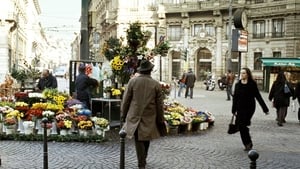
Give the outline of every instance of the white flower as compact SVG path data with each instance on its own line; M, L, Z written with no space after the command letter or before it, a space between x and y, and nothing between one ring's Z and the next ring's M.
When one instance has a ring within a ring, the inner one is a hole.
M50 117L54 116L55 113L51 111L43 111L42 114L43 117Z
M28 97L31 98L35 97L40 98L44 98L43 94L41 93L28 93Z

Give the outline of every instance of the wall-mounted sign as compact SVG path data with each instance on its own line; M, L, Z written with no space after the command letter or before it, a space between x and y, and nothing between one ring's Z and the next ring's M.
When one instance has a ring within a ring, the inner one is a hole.
M232 51L235 52L247 52L248 50L248 32L244 30L240 30L235 29L231 30L233 31L232 36Z

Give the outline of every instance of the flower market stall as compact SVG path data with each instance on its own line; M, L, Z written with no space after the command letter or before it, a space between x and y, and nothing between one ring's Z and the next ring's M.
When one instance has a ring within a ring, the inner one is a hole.
M56 89L46 89L41 93L30 93L18 92L14 95L18 96L14 102L0 102L0 128L1 138L4 135L8 135L16 137L21 137L19 135L27 136L32 138L36 138L33 136L41 136L46 128L49 136L55 135L61 139L67 135L76 139L88 136L95 139L102 140L105 136L105 132L109 131L109 122L107 119L93 116L89 109L84 109L80 102L71 98L67 93L60 92ZM47 118L47 126L44 126L44 123L41 123L43 118Z

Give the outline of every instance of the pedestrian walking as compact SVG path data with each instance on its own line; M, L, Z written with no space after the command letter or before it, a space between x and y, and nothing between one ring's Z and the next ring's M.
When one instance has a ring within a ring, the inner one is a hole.
M181 77L181 78L178 83L179 83L178 97L181 97L181 95L183 88L186 88L186 83L185 85L186 78L186 74L184 70L183 73Z
M297 99L298 101L299 106L300 104L300 80L296 85L295 89L295 93L294 94L293 100ZM300 106L298 109L298 118L300 124Z
M186 85L185 98L187 98L188 94L192 100L193 96L193 90L196 79L196 77L192 70L192 68L189 68L188 72L185 75L186 78L185 83Z
M98 86L98 81L95 79L91 78L85 74L86 67L84 64L80 64L79 69L79 74L76 78L75 83L75 92L76 92L75 96L77 100L81 101L85 108L91 109L90 104L91 95L90 90L91 87L95 87Z
M39 80L37 85L35 89L37 91L42 91L47 88L49 88L56 89L57 87L57 81L56 77L55 77L50 73L48 69L44 69L42 72L42 76Z
M290 82L288 82L285 75L283 71L280 71L277 75L276 79L273 83L269 94L269 100L273 102L273 105L276 109L277 118L276 118L278 126L283 126L283 122L284 123L287 121L285 119L287 115L287 110L290 104L290 97L294 96L294 90Z
M230 101L232 96L232 88L235 76L230 69L229 69L226 76L226 82L227 86L226 87L227 97L227 101Z
M151 62L147 60L143 60L138 68L139 76L130 79L124 93L121 106L121 119L125 122L123 128L127 134L127 138L131 139L134 137L135 141L135 145L138 164L139 169L144 169L146 165L146 160L150 144L150 140L160 137L160 129L158 124L164 124L163 107L163 95L160 83L157 81L151 78L151 72L154 66Z
M235 84L235 88L233 96L232 113L232 114L236 115L236 123L234 124L237 124L239 129L242 142L245 147L244 151L248 151L252 149L253 145L249 131L248 125L249 126L250 126L252 117L253 116L255 111L256 105L255 99L256 99L262 108L264 113L267 115L269 111L269 110L264 101L258 89L257 85L252 76L252 74L249 68L242 68L241 71L240 80Z

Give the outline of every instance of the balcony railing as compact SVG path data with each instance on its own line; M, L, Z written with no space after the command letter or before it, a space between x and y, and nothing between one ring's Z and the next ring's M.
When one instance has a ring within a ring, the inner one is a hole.
M260 38L265 38L265 33L253 33L253 38L262 39Z
M284 33L282 32L272 32L272 38L279 38L284 36Z

